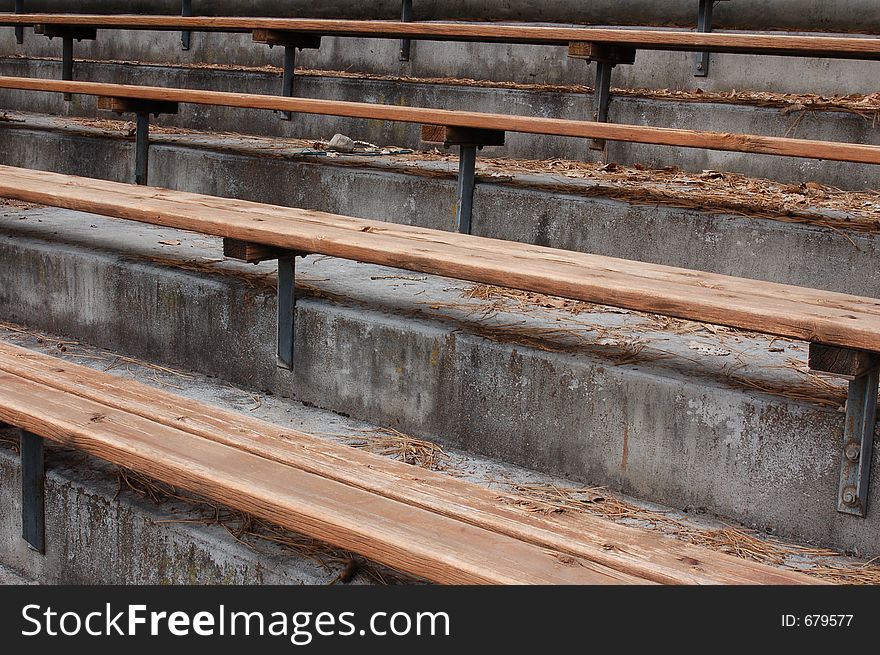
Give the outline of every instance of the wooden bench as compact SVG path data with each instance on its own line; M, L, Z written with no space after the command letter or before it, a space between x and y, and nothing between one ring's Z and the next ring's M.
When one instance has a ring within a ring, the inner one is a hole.
M185 2L182 16L56 14L0 14L0 26L7 25L20 29L27 24L48 37L62 37L62 80L73 80L73 40L96 39L96 29L182 31L184 48L189 49L189 36L192 31L240 33L251 33L256 42L285 48L282 96L294 96L295 51L319 48L322 36L401 39L400 60L410 60L410 40L498 43L567 47L569 57L596 63L593 119L602 123L608 120L612 69L619 64L633 64L638 50L696 51L695 76L708 75L709 52L871 60L880 60L880 38L826 36L802 36L759 33L711 33L712 6L719 0L700 0L697 32L573 27L547 27L464 22L412 23L412 5L404 2L401 22L381 21L238 17L193 17ZM593 149L604 150L604 139L593 140Z
M42 437L66 445L311 537L354 552L401 571L436 582L462 584L806 584L818 582L800 573L772 568L592 516L552 517L529 511L517 497L298 432L8 344L0 343L0 420L22 429L24 536L40 545L44 528L40 496L43 488Z
M279 276L279 354L289 354L289 361L281 356L281 365L293 367L294 255L305 253L320 254L630 309L809 341L812 368L852 379L841 451L841 480L837 509L857 516L865 516L880 362L880 300L563 250L319 212L0 166L0 197L82 211L223 237L230 240L274 248L273 252L243 256L241 247L234 254L250 261L280 257L284 263Z

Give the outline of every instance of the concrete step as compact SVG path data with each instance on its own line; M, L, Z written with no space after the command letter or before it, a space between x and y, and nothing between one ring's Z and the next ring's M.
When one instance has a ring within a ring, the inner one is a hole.
M577 22L587 24L618 23L622 24L696 26L698 0L593 0L587 4L579 0L559 0L537 3L532 0L417 0L414 6L414 20L442 20L447 19L558 22ZM714 24L720 27L758 30L775 29L810 29L834 31L880 32L880 21L873 0L790 0L786 2L768 3L763 0L737 0L733 2L719 2L714 11ZM401 16L401 0L377 0L367 3L353 3L348 0L328 0L318 3L307 0L251 0L245 3L235 0L216 0L195 8L203 15L253 15L396 20ZM73 7L64 0L28 0L28 12L130 13L131 4L125 0L81 0ZM140 0L137 8L144 13L180 14L180 0ZM0 11L13 11L14 0L0 0Z
M673 172L591 167L564 161L548 163L495 160L481 171L475 197L474 233L478 235L880 298L876 279L852 272L875 270L880 259L876 220L880 199L876 194L845 194L802 186L779 186L764 181L712 173L696 177ZM306 142L171 130L152 134L149 177L152 185L441 229L453 229L457 162L441 155L326 156ZM133 142L123 122L94 122L29 114L11 114L0 125L0 163L122 181L133 180ZM479 156L484 163L490 152Z
M275 300L272 265L251 266L221 261L217 239L59 210L4 208L0 249L0 317L159 364L183 366L253 390L260 390L545 474L598 485L677 508L704 509L777 534L867 554L880 553L877 511L862 520L835 512L845 387L806 372L806 344L599 307L502 292L455 281L314 256L297 265L302 296L296 312L296 365L292 374L275 368ZM871 505L877 507L880 485L872 485Z
M399 61L400 42L391 40L323 37L320 49L297 52L297 65L302 68L421 78L461 78L544 85L594 85L595 67L567 56L565 47L418 41L412 43L410 61ZM796 94L811 93L833 95L877 92L875 81L880 75L880 62L721 54L711 54L708 77L694 76L694 53L639 51L635 64L615 67L612 84L618 88L691 90L696 88L706 92L729 92L733 89ZM194 33L189 51L182 50L179 32L101 31L96 40L75 43L76 60L141 62L150 64L191 66L220 65L257 68L283 65L283 50L254 43L250 35ZM0 57L59 58L61 53L61 40L37 36L28 30L23 45L10 38L0 38Z
M875 166L762 155L609 142L606 155L589 150L589 140L509 133L505 147L491 149L500 156L533 159L568 159L638 164L656 168L674 165L690 171L723 170L795 183L815 181L846 189L875 189L877 174ZM619 96L611 105L611 120L621 123L874 144L880 144L880 130L858 113L834 111L792 112L769 107ZM299 80L297 94L307 97L454 109L466 108L489 112L577 119L591 116L592 98L590 94L438 84L309 76ZM245 125L249 134L309 138L344 133L356 139L413 148L422 147L419 125L300 114L294 121L282 121L275 112L189 105L183 105L178 116L161 117L160 124L203 130L240 132ZM273 94L278 92L281 77L271 72L133 66L125 64L84 64L78 68L81 80ZM79 97L67 104L56 94L3 90L0 99L6 109L78 116L95 116L95 98ZM60 78L60 62L6 58L0 61L0 72L9 76Z

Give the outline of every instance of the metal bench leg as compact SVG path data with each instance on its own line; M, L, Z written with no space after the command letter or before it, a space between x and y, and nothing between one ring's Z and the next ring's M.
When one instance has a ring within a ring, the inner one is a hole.
M139 185L148 185L148 179L149 144L150 114L146 112L140 112L136 114L136 140L135 183Z
M284 58L282 84L282 97L294 97L296 53L296 46L292 45L284 46ZM282 112L282 120L292 120L293 112Z
M191 30L184 30L181 34L181 38L182 50L187 51L190 49L191 41ZM192 0L182 0L181 16L188 17L192 16Z
M277 313L277 364L279 368L293 370L295 327L294 323L296 298L295 289L295 254L292 254L278 258Z
M43 444L43 438L24 430L20 430L21 469L22 489L22 537L28 544L30 548L40 553L45 553L45 503L44 494L45 472Z
M593 120L602 123L608 122L608 113L611 96L610 92L612 71L615 65L606 61L596 61L597 66L594 93L594 105ZM591 139L590 149L595 150L604 150L606 143L604 139Z
M23 44L24 32L24 26L16 26L14 29L16 41L17 44ZM15 0L14 11L17 15L18 14L24 13L24 0Z
M839 512L861 517L866 517L872 459L872 454L880 373L880 354L866 351L811 343L809 351L809 366L811 370L845 378L849 383L845 422L841 446L840 478L837 499L837 508Z
M698 17L697 32L704 33L712 32L713 28L713 11L714 7L720 0L700 0ZM710 52L700 52L695 55L694 72L694 76L701 77L705 77L709 75Z
M400 43L399 61L404 62L410 61L411 53L411 39L402 39ZM402 0L402 11L401 22L412 22L413 18L413 0Z
M455 225L457 232L470 235L472 231L472 217L475 182L475 170L477 145L460 145L459 167L457 191L456 216Z
M62 56L62 80L67 81L73 81L73 37L69 36L64 36L62 40L63 41ZM64 93L63 97L65 101L70 101L72 98L72 94L68 93Z
M862 517L866 517L875 424L880 371L875 370L855 378L849 384L843 440L843 452L841 460L838 511Z

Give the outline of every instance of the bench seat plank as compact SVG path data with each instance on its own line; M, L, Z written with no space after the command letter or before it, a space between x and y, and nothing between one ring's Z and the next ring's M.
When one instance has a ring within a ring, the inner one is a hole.
M785 584L816 583L802 574L753 563L589 515L556 517L533 513L517 504L520 499L443 474L420 470L409 465L268 423L239 413L193 401L154 388L8 344L0 343L0 370L183 431L368 491L540 546L580 557L650 581L668 584Z
M664 315L830 345L880 352L880 300L805 288L487 238L277 206L10 167L0 165L0 196L31 202L254 242L297 251L331 256Z
M650 584L649 581L458 521L206 439L2 371L0 375L0 420L15 426L237 509L400 570L435 582L461 584Z
M395 21L248 17L64 14L1 14L0 26L63 25L123 29L178 30L224 32L251 32L255 30L269 30L335 36L544 45L567 45L572 42L593 42L653 50L694 51L745 54L769 54L790 56L844 58L873 60L880 59L880 39L868 37L790 35L786 34L698 32L651 29L628 29L516 25L456 22L401 22Z

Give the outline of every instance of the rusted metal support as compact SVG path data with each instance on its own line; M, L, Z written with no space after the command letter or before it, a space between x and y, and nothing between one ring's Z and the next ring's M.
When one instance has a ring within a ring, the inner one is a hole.
M181 37L182 50L187 51L190 49L191 43L191 30L182 30ZM181 17L189 17L193 15L192 8L192 0L182 0L181 13Z
M603 43L587 42L571 42L569 46L568 57L586 60L597 64L594 87L594 103L592 120L599 122L608 122L608 114L611 98L611 80L613 68L619 64L634 64L636 52L635 48L608 45ZM592 139L590 149L604 151L606 144L605 139Z
M22 536L32 550L45 554L45 472L43 438L25 430L19 430L20 436L20 444L22 495Z
M20 26L15 26L14 31L17 44L23 44L24 34L24 26L18 25ZM14 13L19 14L24 13L24 0L15 0L14 9Z
M73 80L73 41L95 40L97 35L97 28L85 26L51 25L34 25L34 33L46 36L51 40L57 37L62 38L63 45L62 50L62 80L69 81ZM72 98L72 94L64 93L64 100L69 102Z
M844 378L849 380L845 419L841 450L840 478L837 502L837 508L839 512L861 517L866 517L872 459L872 454L878 395L880 388L880 355L864 351L810 344L809 365L811 369Z
M459 168L456 201L455 228L459 233L471 234L473 226L473 199L476 180L475 171L477 150L487 146L503 146L505 141L505 132L496 130L432 125L422 125L421 140L428 143L441 143L445 146L459 146Z
M413 0L402 0L401 22L412 22L413 18ZM410 61L411 53L411 39L402 39L400 45L399 60L402 62L406 62Z
M179 109L178 103L174 102L146 100L115 97L99 97L97 105L99 110L110 111L120 114L131 113L136 114L135 151L135 183L139 185L148 185L149 141L150 115L158 116L162 114L177 114Z
M271 48L277 45L285 47L282 80L282 97L294 97L295 91L295 72L296 50L311 49L319 49L321 42L321 34L304 34L274 30L259 29L253 31L252 35L255 42L266 44ZM292 112L281 112L283 120L291 120Z
M300 252L231 238L223 238L223 251L225 257L256 264L261 262L277 259L278 263L277 294L277 366L286 370L293 370L294 360L296 294L295 281L295 260L297 256L304 257L309 253Z

